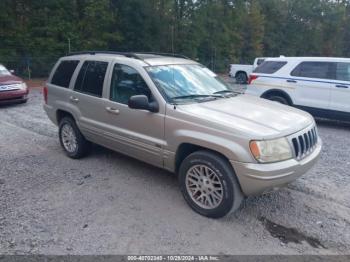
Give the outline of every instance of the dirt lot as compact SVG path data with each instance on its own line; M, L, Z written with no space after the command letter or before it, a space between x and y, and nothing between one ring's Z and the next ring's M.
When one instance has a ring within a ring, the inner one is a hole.
M286 188L269 195L247 199L241 209L235 214L219 220L209 219L196 214L187 206L178 189L176 177L164 171L97 146L90 156L81 160L72 160L64 156L57 139L57 129L47 118L42 109L42 96L38 90L32 90L28 104L0 107L0 254L160 254L323 254L350 254L350 125L324 121L319 121L319 131L324 143L324 149L320 160L315 168Z

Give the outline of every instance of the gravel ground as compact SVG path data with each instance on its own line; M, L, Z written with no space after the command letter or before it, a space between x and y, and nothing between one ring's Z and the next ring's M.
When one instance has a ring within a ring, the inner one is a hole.
M209 219L196 214L187 205L178 190L176 176L125 156L97 146L90 156L81 160L71 160L62 153L57 136L57 129L47 118L42 108L42 95L34 89L27 104L0 107L0 254L180 254L349 254L350 246L350 135L350 125L318 120L319 132L324 142L324 148L320 161L311 171L287 187L271 194L247 199L236 214L217 220Z

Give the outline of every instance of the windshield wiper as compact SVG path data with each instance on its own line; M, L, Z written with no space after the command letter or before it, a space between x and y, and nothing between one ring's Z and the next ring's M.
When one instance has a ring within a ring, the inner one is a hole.
M173 97L172 100L181 99L185 99L200 98L206 98L211 97L215 98L222 97L214 94L212 95L203 95L191 94L193 95L189 95L181 96Z
M222 91L218 91L212 94L216 95L214 94L220 94L224 95L225 94L229 94L230 96L233 95L231 96L236 96L240 93L235 91L229 90L220 90Z
M212 94L218 94L233 93L233 94L238 93L231 90L220 90L222 91L218 91Z

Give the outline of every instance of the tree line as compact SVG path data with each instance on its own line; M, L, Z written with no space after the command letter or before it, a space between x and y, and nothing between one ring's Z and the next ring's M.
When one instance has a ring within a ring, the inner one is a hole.
M97 0L0 0L0 62L17 70L21 75L46 76L57 58L72 51L93 50L138 51L180 53L199 61L215 71L225 72L229 63L251 63L254 58L260 56L337 56L350 57L350 0Z

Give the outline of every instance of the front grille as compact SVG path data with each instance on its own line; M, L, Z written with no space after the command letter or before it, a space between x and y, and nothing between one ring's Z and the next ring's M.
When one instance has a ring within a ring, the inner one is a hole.
M291 139L296 157L299 161L312 153L316 147L318 140L318 136L316 126L304 133L303 133Z

